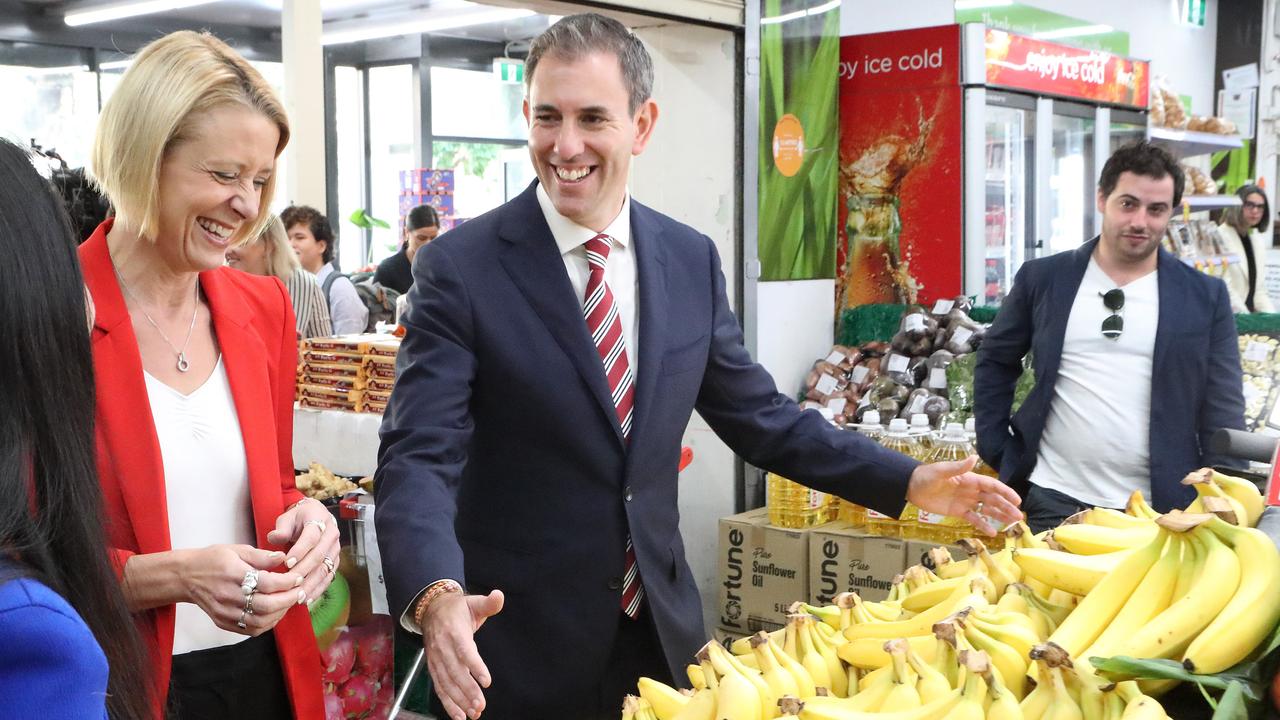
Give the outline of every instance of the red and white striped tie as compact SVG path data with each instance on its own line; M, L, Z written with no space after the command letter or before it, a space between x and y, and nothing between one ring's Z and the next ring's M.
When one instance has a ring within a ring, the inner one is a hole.
M585 293L584 310L587 326L603 363L616 412L624 439L628 439L632 423L634 399L634 377L629 364L620 316L611 291L605 281L605 265L614 240L608 235L598 234L585 243L589 269L589 276ZM622 611L634 620L637 616L644 597L644 589L640 579L631 536L627 533L621 603Z

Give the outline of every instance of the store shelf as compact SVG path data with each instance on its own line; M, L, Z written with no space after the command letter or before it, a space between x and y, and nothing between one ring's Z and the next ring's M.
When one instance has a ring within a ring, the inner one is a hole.
M1241 206L1241 199L1235 195L1183 195L1183 202L1189 206L1192 211L1218 209L1237 206Z
M1189 157L1242 147L1242 138L1237 135L1225 135L1193 131L1189 131L1158 127L1150 127L1149 136L1153 143L1165 146L1181 157Z
M1187 265L1199 268L1209 267L1219 265L1225 266L1232 264L1237 264L1241 262L1241 257L1237 255L1212 255L1206 256L1181 257L1182 261Z

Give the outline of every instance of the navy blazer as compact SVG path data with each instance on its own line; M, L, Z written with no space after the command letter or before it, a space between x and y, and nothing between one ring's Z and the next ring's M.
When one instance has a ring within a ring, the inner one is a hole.
M1243 429L1244 404L1237 332L1225 283L1191 268L1163 249L1158 250L1159 315L1153 356L1150 429L1150 469L1153 507L1162 512L1191 503L1196 492L1180 483L1188 472L1207 465L1230 465L1239 463L1207 452L1209 436L1219 428ZM980 349L974 381L974 406L979 454L998 471L1001 479L1025 495L1052 399L1069 315L1098 237L1074 249L1023 264ZM1021 360L1030 350L1033 356L1035 385L1018 412L1010 418L1014 385L1022 370Z
M534 184L512 201L447 233L423 248L415 259L399 378L383 421L377 476L377 532L392 609L398 616L425 585L445 577L463 581L470 592L505 591L506 607L479 630L476 640L493 677L486 717L536 717L594 695L618 625L625 536L630 529L649 604L673 677L684 678L684 667L705 639L700 598L688 566L678 524L677 473L682 437L694 409L745 460L890 514L899 514L914 461L826 423L817 412L801 411L745 351L739 326L729 306L718 254L709 238L632 200L631 223L638 273L638 360L633 430L624 443L602 366L558 249L536 198Z

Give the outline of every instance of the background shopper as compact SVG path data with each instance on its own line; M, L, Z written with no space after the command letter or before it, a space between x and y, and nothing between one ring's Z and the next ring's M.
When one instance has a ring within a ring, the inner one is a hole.
M289 293L294 311L298 336L304 338L329 336L333 331L327 303L316 277L302 268L293 249L289 243L282 222L273 214L260 234L229 247L226 254L226 262L231 267L256 275L277 277L284 283Z
M1261 187L1250 184L1240 188L1237 193L1243 205L1224 209L1218 229L1226 254L1235 256L1240 260L1226 266L1223 278L1230 291L1233 310L1238 313L1272 313L1276 310L1266 289L1265 272L1267 253L1271 246L1272 232L1272 220L1267 199Z
M275 184L275 161L289 139L289 126L281 103L261 75L230 47L208 34L177 32L149 44L137 55L102 112L92 151L91 171L117 211L80 248L81 262L97 311L92 340L98 391L98 467L106 501L112 553L123 570L123 588L156 664L152 668L166 694L170 718L322 718L319 654L305 603L324 592L338 557L338 534L324 506L303 498L294 486L291 452L296 332L287 292L279 280L248 275L223 266L226 248L264 227Z
M413 282L412 271L412 261L420 249L439 235L440 231L439 217L436 209L428 205L418 205L409 212L406 219L403 243L398 251L381 262L374 276L374 281L385 287L393 289L402 295L406 294Z
M317 210L308 206L289 206L280 215L290 242L296 253L303 268L315 275L329 304L329 311L332 322L334 336L364 332L367 326L369 313L350 279L336 270L333 259L335 245L334 234L327 218Z

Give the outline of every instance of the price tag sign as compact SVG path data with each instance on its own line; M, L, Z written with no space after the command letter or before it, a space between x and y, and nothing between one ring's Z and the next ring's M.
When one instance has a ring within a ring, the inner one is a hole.
M839 397L838 398L834 398L828 401L827 406L835 415L840 415L844 412L847 402L847 398Z
M855 367L851 373L850 379L853 384L862 384L866 379L869 373L869 367L860 364L859 366Z
M904 317L902 328L904 332L921 332L925 330L926 326L923 314L919 313L914 313Z
M954 308L955 304L954 300L937 300L932 310L932 314L937 315L943 315L949 313Z
M832 351L825 361L830 364L837 365L846 360L845 354L839 351Z
M834 377L828 374L823 374L816 384L815 389L820 393L824 395L828 395L835 391L838 385L838 380Z
M888 362L887 364L889 372L904 372L907 370L909 363L909 358L904 355L894 354L889 356Z
M951 341L958 345L966 343L973 335L973 331L966 327L959 327L954 330Z
M1255 362L1267 362L1270 348L1267 344L1251 341L1247 346L1244 355L1244 359Z
M930 370L928 382L928 388L935 389L944 390L948 387L947 382L946 370L943 368L934 368Z

